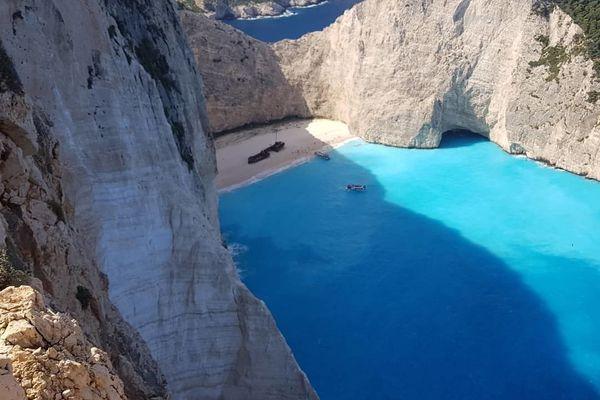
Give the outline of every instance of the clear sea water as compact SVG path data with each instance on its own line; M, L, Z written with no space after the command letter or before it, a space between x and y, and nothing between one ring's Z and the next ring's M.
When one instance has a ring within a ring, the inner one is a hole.
M406 150L354 141L333 152L331 161L315 160L221 196L221 217L224 234L232 248L242 249L235 257L245 284L268 305L299 362L323 400L402 399L418 400L545 399L600 399L600 183L542 166L529 160L508 156L492 143L472 136L457 135L446 137L440 150ZM349 193L342 188L347 183L368 184L367 193Z
M316 6L301 8L292 8L288 10L294 15L284 17L253 19L255 20L234 20L224 21L231 25L260 40L268 42L274 42L285 39L296 39L308 32L317 31L323 29L332 23L349 8L361 0L329 0Z

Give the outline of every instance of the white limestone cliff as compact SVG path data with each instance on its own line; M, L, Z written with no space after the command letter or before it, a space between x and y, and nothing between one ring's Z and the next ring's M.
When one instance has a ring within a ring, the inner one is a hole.
M51 123L43 112L26 93L12 62L0 41L0 287L30 284L46 294L56 310L67 312L77 319L90 341L106 350L125 385L126 394L131 399L166 398L164 379L139 334L126 323L108 298L106 276L100 272L91 250L72 223L73 215L72 203L63 193L64 173L60 157L60 145L50 131ZM0 310L3 317L6 310Z
M253 41L220 25L196 27L193 19L184 18L186 30L192 38L192 46L196 54L206 54L213 46L202 37L222 37L225 66L207 63L201 68L206 86L220 95L206 99L210 124L216 131L230 129L250 123L263 122L270 114L276 119L288 116L332 118L348 123L353 133L368 140L396 146L430 148L438 146L444 131L466 129L488 137L507 151L527 156L594 179L600 178L600 101L592 102L591 94L600 92L600 85L583 45L583 31L558 7L547 17L535 12L533 0L498 1L476 0L432 0L399 2L394 0L366 0L348 11L324 31L308 34L297 40L288 40L276 43L270 49L263 43L248 45ZM231 118L227 115L225 103L235 93L241 94L236 99L237 114ZM242 53L260 61L245 64L231 55ZM257 94L263 99L279 99L275 101L256 101ZM289 96L282 102L282 87ZM248 79L240 80L238 76L242 72ZM271 80L258 79L263 75L269 76ZM218 71L235 71L229 75Z
M45 0L5 0L0 6L0 85L3 107L0 111L2 217L0 224L5 232L6 246L18 266L38 276L59 310L83 319L82 328L104 346L124 382L135 382L140 391L126 394L132 399L162 395L160 377L147 355L146 344L165 377L172 399L313 399L317 396L299 368L265 305L254 297L240 281L229 254L221 243L214 183L215 167L213 141L204 128L205 111L202 84L171 0L148 2L140 0ZM139 332L121 336L128 346L108 334L127 324L119 316ZM90 290L93 302L85 307L76 299L79 284ZM155 392L142 392L154 383ZM32 239L22 240L25 231Z
M267 44L250 37L228 25L193 12L183 11L180 15L200 72L203 78L208 118L208 127L211 132L220 132L250 124L260 124L290 117L290 110L297 110L297 116L306 115L307 110L302 100L301 94L288 84L272 48Z
M275 45L283 72L291 86L301 93L311 114L346 121L355 133L370 141L405 147L437 147L444 132L455 129L466 129L486 136L509 152L518 153L591 178L600 179L600 104L589 101L590 93L597 91L600 85L594 75L593 66L582 47L582 30L558 7L547 18L534 12L531 0L501 1L474 0L424 1L367 0L348 11L325 31L307 35L297 41L285 41ZM544 59L549 50L558 54L554 61Z

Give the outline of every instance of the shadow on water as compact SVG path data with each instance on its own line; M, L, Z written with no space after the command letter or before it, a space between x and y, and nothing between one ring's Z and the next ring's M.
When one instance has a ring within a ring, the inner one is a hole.
M249 250L236 259L244 271L244 281L256 295L267 303L298 360L323 400L358 399L461 399L599 399L598 391L571 364L555 318L545 303L502 260L443 224L385 201L385 191L369 171L336 153L329 165L314 161L222 197L223 230L230 240L247 245ZM340 186L349 181L368 183L367 193L340 193ZM460 143L468 139L454 136L449 141ZM323 173L323 168L335 168L335 173Z
M452 130L444 133L441 140L439 148L444 149L456 148L470 146L479 143L486 142L490 140L487 138L467 130Z

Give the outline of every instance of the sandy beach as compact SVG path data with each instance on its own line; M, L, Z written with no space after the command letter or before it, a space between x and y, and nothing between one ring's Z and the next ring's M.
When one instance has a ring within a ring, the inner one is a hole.
M310 119L279 123L230 133L216 139L217 164L219 172L217 178L217 186L220 191L230 190L273 174L291 166L307 161L314 156L314 152L320 150L325 151L330 150L356 137L350 134L347 125L341 122L323 119ZM272 152L269 158L254 164L248 164L247 158L274 143L276 139L285 142L285 148L279 152Z

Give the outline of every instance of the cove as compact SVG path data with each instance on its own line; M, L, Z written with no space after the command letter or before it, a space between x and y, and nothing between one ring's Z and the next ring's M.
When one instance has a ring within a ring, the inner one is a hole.
M309 32L318 31L323 29L332 23L349 8L361 0L329 0L315 6L288 9L293 15L247 20L226 20L225 22L253 37L266 42L274 42L286 39L296 39Z
M439 150L400 149L354 141L333 152L331 161L314 160L254 184L220 196L222 229L246 285L268 305L302 368L323 400L353 399L600 399L600 183L508 155L490 142L468 135L446 135ZM369 185L366 193L347 193L342 186L349 182Z

